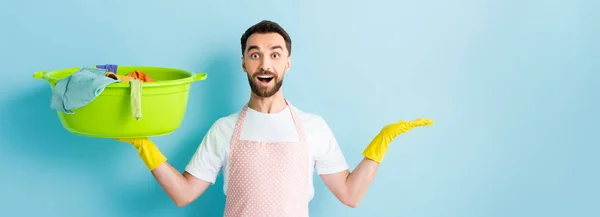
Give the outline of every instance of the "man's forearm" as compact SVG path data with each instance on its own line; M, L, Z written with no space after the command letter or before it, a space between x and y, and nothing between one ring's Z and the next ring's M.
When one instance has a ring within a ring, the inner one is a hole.
M177 206L181 207L187 205L201 195L210 184L209 182L197 179L188 173L181 173L178 171L167 162L167 158L163 155L155 144L150 139L143 137L145 138L120 138L115 140L130 143L137 151L139 156L157 181L170 198L174 201Z
M154 177L170 198L174 201L177 206L181 207L186 205L193 200L193 195L190 195L190 186L185 176L178 171L166 162L164 162L151 171Z
M346 180L346 186L349 194L348 202L354 206L357 206L362 199L366 193L369 187L374 179L379 168L379 163L374 161L367 158L364 158L359 164L348 176Z

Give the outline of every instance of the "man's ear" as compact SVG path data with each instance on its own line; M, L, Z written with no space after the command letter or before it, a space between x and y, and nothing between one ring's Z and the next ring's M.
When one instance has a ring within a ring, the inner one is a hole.
M285 72L288 72L291 66L291 57L288 57L288 60L286 66Z
M242 63L242 67L243 71L247 73L246 66L245 67L244 57L243 56L241 57Z

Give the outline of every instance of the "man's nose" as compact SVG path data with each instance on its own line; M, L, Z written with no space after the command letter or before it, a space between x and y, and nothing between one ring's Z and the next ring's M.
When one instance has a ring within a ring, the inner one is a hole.
M269 60L266 58L265 57L262 61L261 65L261 69L264 71L272 71L271 66L270 60Z

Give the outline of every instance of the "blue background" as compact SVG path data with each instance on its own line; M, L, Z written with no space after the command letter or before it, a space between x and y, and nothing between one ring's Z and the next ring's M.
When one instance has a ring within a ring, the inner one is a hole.
M99 64L156 65L210 73L206 81L194 83L187 112L181 128L169 135L153 139L177 169L183 169L211 124L218 118L237 111L248 100L249 88L241 67L239 37L249 26L263 19L278 21L291 34L293 41L292 67L285 80L284 91L289 100L301 109L323 115L337 137L352 168L361 160L361 152L371 139L385 124L401 119L430 118L436 121L434 126L413 130L395 140L372 186L358 208L350 209L339 203L316 176L316 197L310 204L312 216L504 217L509 216L600 216L598 209L600 150L597 129L600 93L600 31L599 1L379 1L209 1L187 0L165 1L84 1L74 0L38 1L1 1L0 10L0 92L0 216L220 216L223 212L222 178L195 202L183 208L176 208L147 170L131 146L111 140L76 136L65 131L49 106L51 92L47 82L31 78L35 71Z

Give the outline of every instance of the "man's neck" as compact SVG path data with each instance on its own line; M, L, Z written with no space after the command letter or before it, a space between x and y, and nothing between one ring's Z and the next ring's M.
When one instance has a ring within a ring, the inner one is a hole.
M279 91L274 95L270 97L266 98L264 97L260 97L253 93L251 95L250 100L248 104L248 107L259 112L266 113L276 113L283 110L287 105L281 91Z

